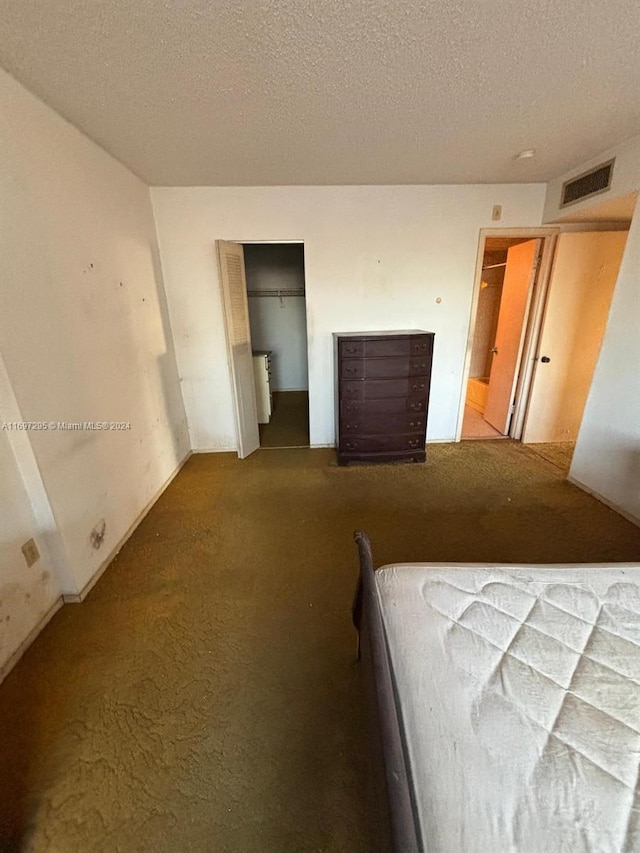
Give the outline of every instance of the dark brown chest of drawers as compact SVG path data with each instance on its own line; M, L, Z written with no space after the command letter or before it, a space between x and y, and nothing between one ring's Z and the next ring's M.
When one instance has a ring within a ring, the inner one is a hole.
M419 330L351 333L334 333L334 351L336 398L336 439L339 465L354 461L386 461L402 460L425 461L425 446L434 334Z

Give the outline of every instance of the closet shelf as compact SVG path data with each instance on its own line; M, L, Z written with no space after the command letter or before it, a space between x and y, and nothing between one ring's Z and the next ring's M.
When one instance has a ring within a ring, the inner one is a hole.
M305 292L304 288L299 288L297 289L271 289L247 290L247 295L250 297L305 297Z

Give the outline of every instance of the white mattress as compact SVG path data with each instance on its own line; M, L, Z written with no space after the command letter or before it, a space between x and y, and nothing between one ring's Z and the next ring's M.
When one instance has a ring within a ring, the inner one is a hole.
M379 568L376 578L408 752L422 835L426 853L630 853L640 851L640 566L444 566L412 564Z

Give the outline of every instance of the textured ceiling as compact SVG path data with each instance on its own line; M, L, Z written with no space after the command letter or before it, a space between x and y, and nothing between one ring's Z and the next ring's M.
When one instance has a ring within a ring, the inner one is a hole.
M411 2L407 0L2 0L0 15L0 65L152 185L355 184L513 182L548 180L640 130L640 3L636 0L456 0ZM514 153L531 146L539 152L534 160L515 163Z

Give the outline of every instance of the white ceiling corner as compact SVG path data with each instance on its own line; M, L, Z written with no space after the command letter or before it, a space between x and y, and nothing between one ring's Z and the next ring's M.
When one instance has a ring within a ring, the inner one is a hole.
M633 217L638 197L638 192L633 192L610 199L600 200L597 195L588 206L580 206L577 210L567 207L555 221L565 223L594 222L617 222L630 223Z

